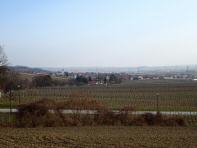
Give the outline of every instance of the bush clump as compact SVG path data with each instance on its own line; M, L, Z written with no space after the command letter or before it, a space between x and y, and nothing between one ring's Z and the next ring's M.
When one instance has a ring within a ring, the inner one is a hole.
M65 109L69 109L80 110L98 110L103 109L106 107L99 101L87 98L79 98L77 99L70 99L67 101L66 101L64 105L65 105Z
M44 99L33 103L21 105L18 108L18 112L16 116L17 118L17 126L22 127L30 127L47 126L61 126L63 122L62 123L61 113L60 108L61 110L61 105L60 105L56 102L52 100L46 99Z
M141 125L156 126L186 126L187 124L185 120L183 119L185 118L177 117L164 116L160 113L158 112L155 114L150 113L146 113L144 114L139 116L132 120L130 124L132 125L143 126Z
M133 116L130 112L134 110L133 106L129 105L120 110L115 112L107 108L100 102L89 98L84 98L78 99L69 100L65 103L59 102L53 100L45 99L32 103L22 105L18 107L17 120L17 127L37 127L41 126L45 127L60 126L84 126L107 125L124 125L129 126L127 125L144 126L183 126L187 125L186 121L183 118L179 117L165 116L159 113L154 114L150 113L146 113L141 115ZM72 109L77 110L70 113L64 113L62 109ZM81 112L85 110L88 112Z
M64 105L65 107L65 109L83 110L102 110L108 108L100 101L96 100L92 98L89 94L81 92L77 92L79 93L74 93L70 95L70 99L66 101Z

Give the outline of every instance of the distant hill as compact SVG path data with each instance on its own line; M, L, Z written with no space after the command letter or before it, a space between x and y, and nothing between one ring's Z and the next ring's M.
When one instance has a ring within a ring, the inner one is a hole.
M34 68L23 66L10 66L9 68L18 72L23 73L29 73L36 74L41 73L48 74L59 71L64 72L62 71L68 72L72 72L76 73L81 72L87 72L112 73L122 73L120 72L129 73L156 73L181 72L197 72L197 65L182 65L178 66L153 66L135 67L63 67L57 68L59 67L54 68L52 67Z
M55 72L56 71L76 72L92 72L109 73L113 72L115 73L119 73L123 72L130 73L157 73L174 72L181 72L196 71L197 73L197 65L182 65L178 66L153 66L135 67L73 67L49 68L45 68L43 67L42 69Z
M30 73L34 74L39 73L50 73L50 71L42 69L43 68L34 68L23 66L9 66L9 69L13 70L20 73Z

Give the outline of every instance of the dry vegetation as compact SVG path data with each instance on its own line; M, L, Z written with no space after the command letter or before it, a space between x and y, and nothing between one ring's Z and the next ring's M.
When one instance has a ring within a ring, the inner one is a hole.
M69 96L70 100L69 98L68 100L64 102L64 108L67 109L84 110L102 110L107 108L102 101L97 100L93 99L93 97L87 93L81 92L76 92L78 93L73 93Z
M81 148L86 147L104 147L108 148L123 147L132 147L139 148L137 147L151 148L155 147L170 148L180 147L195 148L197 147L197 127L123 127L119 126L109 127L111 126L105 127L76 127L54 128L35 128L31 129L25 128L14 129L8 128L0 128L0 147L6 147L11 148L15 147L26 148L47 148L52 147L56 148L71 147L77 147Z
M114 112L105 106L100 102L92 99L88 97L88 98L68 100L67 102L63 104L59 102L53 100L45 99L38 101L34 103L26 104L19 106L18 111L16 114L16 126L21 127L46 127L69 126L85 126L108 125L126 125L124 126L132 125L136 125L140 126L144 125L153 126L157 125L162 126L186 126L187 124L186 119L179 117L172 117L164 116L158 112L156 115L149 113L144 114L135 116L127 113L130 111L133 111L134 109L131 104L130 104L119 111L119 113ZM84 113L82 115L81 111L91 109L97 110L94 114ZM70 114L64 114L63 109L74 109L77 110Z

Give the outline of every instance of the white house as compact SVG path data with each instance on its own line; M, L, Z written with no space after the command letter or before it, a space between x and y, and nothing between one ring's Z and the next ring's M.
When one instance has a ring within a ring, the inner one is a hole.
M143 80L144 79L143 76L138 76L138 80Z

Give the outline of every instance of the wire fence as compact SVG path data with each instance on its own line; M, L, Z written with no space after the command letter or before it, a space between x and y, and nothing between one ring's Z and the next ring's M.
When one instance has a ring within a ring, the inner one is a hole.
M137 87L124 86L108 87L89 87L53 87L47 88L29 89L17 91L12 92L11 98L6 95L2 95L0 99L0 108L7 108L5 109L16 108L20 105L38 101L45 98L55 100L63 103L70 99L75 99L87 97L87 96L93 99L98 100L102 102L112 110L119 110L131 103L135 110L133 113L135 116L139 114L139 111L145 111L154 112L152 111L168 112L168 115L175 116L181 116L188 120L191 125L195 125L197 121L197 118L194 112L197 112L197 87L186 86L180 87L181 86L163 87L141 87L143 86ZM11 112L7 113L0 113L0 125L10 125L16 121L15 116L16 113ZM78 95L72 96L76 93L82 93L87 95Z

